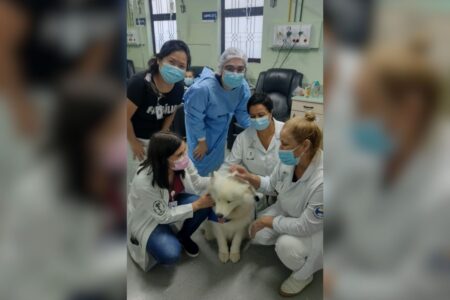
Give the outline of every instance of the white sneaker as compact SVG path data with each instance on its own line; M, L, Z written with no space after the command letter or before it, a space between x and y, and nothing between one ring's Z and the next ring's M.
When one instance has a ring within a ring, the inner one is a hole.
M312 274L308 279L304 280L301 280L295 279L293 275L292 275L286 279L282 284L279 291L280 295L284 296L285 297L289 297L294 296L298 294L309 284L310 284L313 279L313 278Z

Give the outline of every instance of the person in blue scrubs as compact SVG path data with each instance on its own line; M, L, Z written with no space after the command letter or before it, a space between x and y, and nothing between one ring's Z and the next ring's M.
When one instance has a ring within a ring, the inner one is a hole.
M218 169L224 161L227 136L229 125L234 114L239 125L245 128L249 127L250 121L246 106L250 95L250 90L248 84L244 78L247 65L247 58L242 50L235 48L228 48L223 53L220 58L217 74L208 68L204 68L199 78L187 91L184 96L184 103L186 130L189 156L201 176L205 176Z

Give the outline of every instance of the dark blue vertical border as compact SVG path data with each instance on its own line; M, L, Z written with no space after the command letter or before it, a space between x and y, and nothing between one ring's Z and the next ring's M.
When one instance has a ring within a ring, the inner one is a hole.
M224 50L225 46L225 0L221 0L221 12L220 10L221 18L221 53L223 53L225 49Z
M153 13L152 0L148 0L149 2L150 17L150 21L152 33L152 43L153 51L154 55L156 55L156 51L155 38L154 24L153 22L154 18Z

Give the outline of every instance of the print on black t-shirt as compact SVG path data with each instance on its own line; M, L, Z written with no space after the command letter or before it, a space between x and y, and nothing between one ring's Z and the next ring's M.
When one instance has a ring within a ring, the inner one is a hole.
M149 139L153 133L160 131L163 125L164 119L175 112L177 106L182 103L182 99L184 91L183 82L177 82L169 93L163 94L159 101L159 105L162 105L163 117L164 118L158 119L156 113L156 108L158 105L158 99L159 95L152 89L149 82L146 81L147 72L142 72L133 76L131 79L127 89L127 98L137 106L137 109L131 120L137 138L145 139Z

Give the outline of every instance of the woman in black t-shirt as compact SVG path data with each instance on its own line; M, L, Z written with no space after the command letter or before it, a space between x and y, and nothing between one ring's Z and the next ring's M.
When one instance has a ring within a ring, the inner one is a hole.
M127 89L127 134L134 161L136 163L143 160L145 155L146 147L151 136L156 132L169 129L173 120L174 114L177 106L182 103L182 99L184 91L184 86L183 82L186 69L190 66L191 58L188 46L182 40L170 40L163 44L158 54L149 61L149 69L132 77Z

